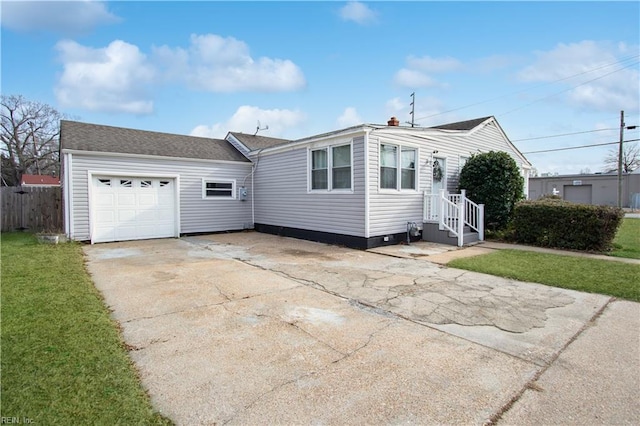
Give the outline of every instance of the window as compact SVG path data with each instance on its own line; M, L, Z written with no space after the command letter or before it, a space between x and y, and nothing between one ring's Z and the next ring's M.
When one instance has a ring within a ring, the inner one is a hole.
M342 145L344 146L332 147L332 189L351 189L351 145Z
M380 187L384 189L397 189L397 146L382 144L380 150Z
M328 189L328 170L327 153L327 149L322 149L318 150L312 150L312 165L311 188L315 190L318 189Z
M401 153L401 189L416 189L416 184L415 180L416 172L416 150L409 148L402 148Z
M100 185L105 186L111 186L111 179L105 179L101 178L99 179L98 180L100 184Z
M231 198L231 199L235 198L235 181L207 180L203 180L203 198L220 199Z
M152 186L152 181L150 180L141 180L140 183L141 188L151 188Z
M348 190L352 188L352 174L351 145L349 144L311 150L311 167L310 186L311 190Z
M120 186L123 187L132 187L132 181L130 180L125 179L121 179L120 182Z
M390 189L399 190L401 189L416 190L416 172L417 150L413 148L399 146L387 144L380 144L380 189Z

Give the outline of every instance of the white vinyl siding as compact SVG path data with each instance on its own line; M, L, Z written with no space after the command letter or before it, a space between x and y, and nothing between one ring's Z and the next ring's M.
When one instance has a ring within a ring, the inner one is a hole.
M256 201L255 210L256 214L255 221L261 224L364 237L365 233L364 168L364 136L353 138L352 144L345 144L343 139L335 141L330 140L320 141L325 146L310 146L304 145L293 149L260 156L257 169L254 176ZM351 162L350 178L351 190L340 189L319 191L309 191L311 187L309 173L312 167L310 157L315 150L327 148L329 146L351 146L350 152ZM303 166L309 162L308 168Z
M161 177L169 175L179 175L179 202L180 233L212 232L244 229L252 220L250 199L253 195L250 186L250 179L246 179L246 186L249 190L249 203L234 199L218 200L214 203L202 196L202 179L243 182L251 172L251 164L180 160L144 158L116 155L93 155L89 153L73 153L73 160L71 172L72 210L74 240L90 240L89 217L89 198L88 175L90 171L96 176L114 173L124 176L135 177L140 175Z

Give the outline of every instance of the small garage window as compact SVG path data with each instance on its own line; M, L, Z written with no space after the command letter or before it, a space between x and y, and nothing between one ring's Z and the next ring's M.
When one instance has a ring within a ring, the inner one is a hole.
M208 180L204 179L203 182L203 198L208 199L235 199L235 181L231 180Z

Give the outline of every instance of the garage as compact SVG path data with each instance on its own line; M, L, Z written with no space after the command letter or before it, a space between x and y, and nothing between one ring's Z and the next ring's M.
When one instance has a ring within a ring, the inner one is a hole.
M93 176L92 183L90 204L92 212L92 242L104 242L171 237L177 236L176 213L175 179L165 178L106 176Z

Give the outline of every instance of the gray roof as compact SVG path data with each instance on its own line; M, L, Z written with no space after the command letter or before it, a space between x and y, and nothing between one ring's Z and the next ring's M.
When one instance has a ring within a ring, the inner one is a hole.
M453 130L471 130L491 117L491 116L484 117L470 120L469 120L452 123L429 127L434 129Z
M250 150L252 151L265 148L269 148L275 146L290 143L291 140L276 138L269 137L258 135L251 135L242 133L234 132L228 132L238 140Z
M117 153L214 160L249 162L249 160L233 147L228 141L224 140L172 134L123 128L61 120L61 129L60 140L62 149L85 151Z

